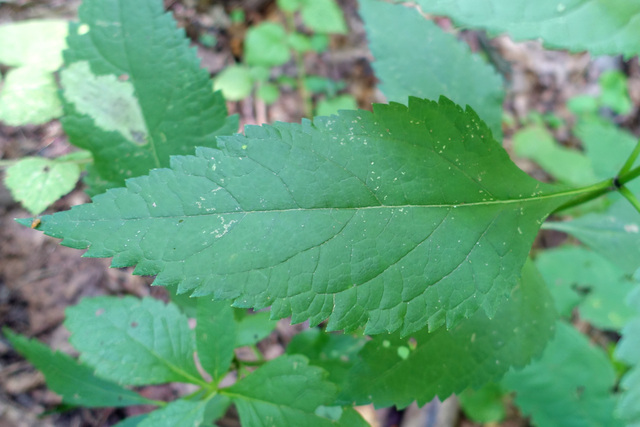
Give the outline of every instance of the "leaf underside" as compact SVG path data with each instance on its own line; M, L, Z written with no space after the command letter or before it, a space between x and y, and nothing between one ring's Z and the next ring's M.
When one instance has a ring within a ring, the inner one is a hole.
M514 40L542 40L548 47L575 51L588 51L595 55L620 54L629 57L640 53L640 48L637 42L640 37L640 5L637 1L623 0L539 0L535 2L524 0L418 0L417 2L425 13L450 16L457 24L465 27L485 29L492 34L508 33Z
M227 119L226 106L220 93L213 93L208 71L200 68L198 59L182 29L178 29L171 15L165 12L160 1L97 0L83 3L79 10L80 23L72 23L67 41L68 49L64 52L65 68L61 74L65 109L64 128L73 144L91 151L94 157L94 164L89 170L87 181L90 195L98 194L109 188L123 185L126 178L143 175L153 168L168 167L170 155L192 154L195 146L216 146L214 135L235 133L237 126L236 118Z
M157 275L155 285L178 284L180 291L234 300L236 306L260 308L272 305L272 318L292 317L293 323L309 319L313 325L329 318L328 330L365 328L369 334L401 330L405 335L426 327L452 326L482 308L490 317L516 284L535 235L547 215L577 192L538 182L518 169L472 110L464 111L444 97L439 103L411 98L408 107L400 104L376 105L373 112L355 111L304 123L245 128L246 135L218 138L219 149L200 148L195 156L173 157L171 169L153 170L149 176L128 180L126 189L115 189L95 198L93 203L43 218L39 229L52 236L64 238L63 245L87 250L85 257L114 257L112 267L137 266L134 274Z

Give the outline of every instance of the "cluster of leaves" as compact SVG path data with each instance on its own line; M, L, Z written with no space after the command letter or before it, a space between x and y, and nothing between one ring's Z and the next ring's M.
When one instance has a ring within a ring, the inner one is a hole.
M598 424L615 426L639 422L634 400L640 387L637 364L639 243L637 185L639 148L629 136L591 139L582 133L585 152L571 151L573 175L540 162L560 183L538 183L515 166L499 143L503 89L500 77L466 46L425 19L415 9L373 0L359 2L382 90L390 100L408 102L374 106L373 111L349 111L296 124L246 127L243 135L220 136L232 127L220 95L212 94L208 77L159 1L145 0L145 7L111 0L84 0L78 24L71 24L61 79L63 86L64 125L73 143L92 152L86 181L94 202L42 218L37 228L92 257L113 257L113 267L135 266L135 274L156 275L155 283L192 297L196 310L148 300L102 298L86 300L68 311L67 323L80 362L6 331L14 346L46 373L48 383L68 404L92 406L151 403L125 387L177 381L195 384L201 389L172 403L152 402L160 409L122 425L207 425L233 403L245 425L357 425L364 422L348 405L405 406L459 393L469 414L479 419L499 419L505 392L517 392L516 404L540 426ZM639 9L622 1L615 8L590 0L576 0L570 7L553 0L534 5L493 0L418 0L425 12L448 15L458 24L511 34L518 39L542 37L550 46L604 53L638 54L628 37L637 36ZM254 343L271 330L262 313L244 316L230 306L269 310L270 318L321 325L295 337L282 357L256 363L234 357L235 347ZM614 357L631 368L620 383L621 393L611 392L618 379L612 359L573 328L567 320L574 309L594 326L623 334ZM549 214L578 205L582 210L575 219L545 223L544 227L565 231L589 246L562 247L527 260L536 234ZM614 129L589 112L576 127L595 126L603 134ZM303 10L314 2L280 2L282 10ZM232 370L238 381L227 388L219 383ZM73 391L63 380L79 372ZM606 194L606 200L597 206L584 203ZM595 25L586 34L582 21L588 17ZM593 31L606 37L607 43L593 42ZM189 330L187 316L196 318L196 330ZM630 308L620 305L630 291Z
M337 95L345 86L344 82L334 80L314 75L307 75L303 55L313 52L320 53L325 52L329 46L329 34L343 34L348 31L343 14L335 0L278 0L277 4L285 19L285 25L275 22L264 22L249 28L244 43L244 64L230 66L224 69L215 79L215 88L221 90L227 100L240 100L246 98L256 87L256 96L268 104L275 102L280 95L279 85L297 87L305 105L305 116L311 116L311 93L322 94L327 97L318 103L315 111L320 115L330 115L341 109L356 109L355 99L349 95ZM289 63L293 55L296 65L296 78L285 75L278 76L276 82L271 82L271 68ZM296 24L297 15L311 34L298 30Z

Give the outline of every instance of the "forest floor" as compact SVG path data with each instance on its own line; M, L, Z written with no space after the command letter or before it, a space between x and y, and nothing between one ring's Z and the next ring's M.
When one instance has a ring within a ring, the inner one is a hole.
M151 278L132 276L129 269L109 269L109 260L81 258L78 251L60 246L57 240L18 225L13 219L31 216L12 199L7 189L0 184L0 324L26 335L38 338L58 350L74 352L67 341L69 333L62 325L65 308L85 296L129 294L167 298L162 288L150 288ZM508 94L504 105L510 120L505 121L505 147L509 150L512 133L533 114L551 113L565 120L565 125L553 130L557 139L568 146L580 146L570 131L573 118L566 106L567 99L579 94L593 94L599 92L598 77L604 70L620 70L628 76L630 95L634 104L640 106L640 66L637 58L626 62L619 57L592 58L588 55L544 50L537 42L515 43L506 37L488 40L483 33L464 31L457 34L476 51L489 49L499 61L494 64L504 76ZM59 397L46 389L42 375L16 354L4 340L0 339L0 427L73 426L109 426L131 413L126 410L102 409L98 410L78 409L66 413L43 416L60 402ZM202 33L215 34L216 45L209 48L195 42L203 66L214 75L242 55L242 40L247 26L266 20L281 19L274 1L264 0L241 1L165 0L166 5L192 40L201 40ZM350 29L348 35L331 37L331 50L323 54L306 56L306 66L317 74L347 82L345 92L354 96L360 108L370 109L372 102L385 102L377 89L363 27L358 17L356 0L340 0ZM54 156L68 152L71 148L59 122L55 121L42 126L10 127L0 125L0 158L9 160L31 155ZM278 121L296 122L301 119L301 103L297 91L285 91L275 104L268 106L252 97L228 104L230 111L240 115L241 125ZM413 406L402 412L361 408L363 415L375 426L424 426L425 413L440 413L442 425L473 425L460 414L455 399L444 405L433 403L421 410ZM14 0L0 4L0 24L34 18L73 18L80 2L76 0ZM258 346L269 358L284 352L283 345L299 327L292 327L283 319L274 334ZM74 191L54 204L47 212L63 210L88 201L80 184ZM154 399L170 399L181 393L180 385L147 387L142 393ZM516 159L519 166L537 178L544 180L547 176L532 162ZM544 233L538 245L554 246L565 238L560 233ZM228 14L235 8L243 8L246 14L246 24L232 25ZM623 125L637 133L640 129L640 116L636 110ZM514 412L502 426L527 426L527 421ZM239 425L233 413L229 413L221 425ZM291 65L280 67L279 72L291 75L295 69ZM441 26L448 27L447 20L438 20Z

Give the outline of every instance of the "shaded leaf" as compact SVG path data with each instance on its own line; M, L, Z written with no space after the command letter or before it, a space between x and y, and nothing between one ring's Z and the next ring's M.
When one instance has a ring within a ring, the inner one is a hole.
M377 336L367 343L360 353L361 361L357 363L346 381L346 389L341 394L341 400L361 404L372 402L378 407L395 405L402 409L415 401L422 405L437 397L443 400L453 393L460 392L468 387L477 388L491 381L499 380L511 367L522 367L542 352L554 331L556 315L548 290L532 263L528 262L525 266L520 286L515 288L510 299L503 303L492 319L480 312L450 330L441 329L432 333L422 330L404 338L397 334Z
M640 52L637 41L640 37L640 6L637 2L625 0L610 0L605 2L598 0L541 0L534 2L522 0L416 0L425 13L450 16L459 26L485 29L493 35L507 32L513 40L542 40L547 47L568 50L575 52L586 50L595 55L622 54L628 58Z
M630 307L635 310L637 316L628 322L623 329L621 333L622 337L616 347L614 355L617 360L624 362L632 368L623 377L620 382L621 393L616 410L617 415L624 420L629 425L635 426L640 424L640 407L638 404L640 397L640 286L634 289L629 295L628 300Z
M457 395L465 415L476 423L491 423L502 422L506 416L505 401L504 403L505 392L499 384L493 383L489 383L477 390L468 389Z
M265 22L258 25L253 26L247 31L247 35L245 41L245 60L248 65L263 66L276 66L284 64L289 61L291 54L287 41L287 34L284 28L278 24L269 22Z
M620 426L624 425L613 416L616 400L611 393L616 380L613 368L606 354L601 350L591 345L586 338L571 326L563 322L558 322L556 336L548 346L541 358L520 371L510 371L501 382L506 389L516 391L515 402L524 414L531 416L533 423L539 427L574 426Z
M173 170L154 170L149 176L127 181L127 189L117 189L95 198L93 203L43 218L39 229L55 237L64 237L63 245L88 249L86 257L114 257L112 267L136 265L135 274L156 275L156 285L178 284L181 292L192 291L195 296L212 294L217 299L233 299L236 306L261 308L272 305L272 318L292 317L294 323L308 319L315 325L329 317L328 330L353 329L366 325L367 334L399 330L405 335L426 327L434 329L446 323L450 327L481 309L491 317L516 283L540 223L558 206L583 192L537 182L516 167L473 111L464 111L444 98L438 103L412 98L409 108L399 104L375 106L375 112L346 112L299 125L279 123L273 126L246 127L245 134L219 139L220 150L200 148L196 156L173 157Z
M202 297L197 299L197 312L196 343L199 359L204 370L212 376L214 384L218 382L227 374L234 356L234 352L237 335L236 331L237 327L232 309L228 301L212 301L208 298Z
M157 384L171 382L190 382L198 384L203 383L196 368L193 357L195 349L193 334L189 328L187 318L181 314L176 306L150 298L139 299L131 297L118 298L112 297L84 298L78 305L67 308L65 325L71 333L70 342L81 353L80 360L95 368L97 374L122 384L135 385Z
M206 420L207 416L208 406L213 404L221 409L221 411L216 411L216 414L224 413L229 404L229 399L222 396L216 395L213 399L193 400L182 399L176 400L163 407L152 412L143 420L137 425L140 427L174 427L178 426L191 427L198 427L206 425L204 421L209 421L209 425L212 420Z
M64 128L73 144L91 151L95 162L89 169L88 181L90 194L98 194L107 188L123 185L126 178L146 174L150 169L169 166L169 155L192 154L195 146L216 146L215 135L233 133L237 128L237 118L226 118L227 112L222 95L212 92L210 79L207 71L199 67L199 61L182 29L178 29L170 14L163 10L162 2L157 0L129 1L97 0L83 3L79 10L80 23L71 24L68 40L69 47L64 54L66 68L61 73L65 103Z
M468 46L420 15L417 10L376 0L360 0L360 14L364 21L370 48L375 59L373 65L376 75L381 81L380 88L389 101L405 103L410 95L434 100L443 95L461 105L469 104L487 124L499 142L502 135L501 127L502 107L504 92L502 79L480 56L472 54Z
M55 352L35 339L30 339L14 333L5 327L2 331L14 348L40 371L44 374L48 387L53 391L61 396L63 402L69 405L92 407L118 407L148 404L153 404L153 402L132 391L126 389L113 382L97 377L89 367L76 361L66 354L59 352Z
M236 344L235 342L236 347L251 345L255 344L270 335L277 325L277 321L270 319L270 312L267 311L255 313L247 313L247 311L242 309L234 309L234 316L237 323Z
M23 206L33 214L39 214L55 201L75 188L80 176L80 169L77 163L39 157L25 157L7 169L5 183L15 200L21 202Z

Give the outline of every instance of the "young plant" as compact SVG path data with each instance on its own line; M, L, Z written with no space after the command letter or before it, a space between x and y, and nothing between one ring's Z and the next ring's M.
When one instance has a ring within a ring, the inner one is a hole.
M71 26L63 74L66 131L95 157L87 179L95 196L92 203L34 220L18 220L94 257L113 257L112 267L135 266L134 274L156 275L155 283L192 297L196 310L147 299L88 298L66 312L71 341L81 355L78 363L10 332L5 332L16 348L43 370L51 387L69 404L94 406L120 399L121 404L152 403L160 409L122 425L210 425L233 402L244 425L358 425L365 423L350 406L364 404L405 407L481 387L494 405L503 391L515 391L517 406L539 426L596 424L615 426L639 421L633 402L639 387L634 339L637 334L638 211L636 183L640 145L612 150L615 154L592 161L593 174L567 185L538 182L516 167L499 143L503 93L501 78L463 45L418 14L416 10L373 0L362 0L360 4L383 93L389 98L409 102L374 106L372 111L346 111L304 122L245 127L244 135L214 136L230 129L219 97L203 89L209 81L197 68L194 55L157 0L145 0L145 7L109 0L84 0L79 23ZM513 1L489 15L490 0L469 0L466 6L419 0L424 12L448 15L458 24L512 34L515 38L543 38L549 45L598 53L637 54L636 25L621 33L612 20L638 19L640 9L619 9L588 0L578 1L581 20L555 0L532 9ZM262 323L268 306L270 318L309 322L312 328L294 338L284 355L269 361L240 359L234 355L235 346L255 344L269 329L247 333L248 323ZM631 367L620 383L622 393L611 393L618 378L609 357L558 316L575 309L597 327L623 332L615 357ZM594 250L563 248L528 259L531 246L541 226L567 230ZM176 381L195 384L198 390L173 402L149 402L125 387ZM607 228L601 212L568 221L543 222L550 216L600 197L621 193L609 209ZM580 31L586 17L610 42L602 44ZM75 369L82 373L75 394L59 379ZM620 298L631 289L631 310L619 311ZM239 316L230 306L259 310L258 314ZM226 387L220 381L233 370L237 381ZM554 263L583 266L572 270L559 269ZM195 330L189 329L186 313L197 320Z

